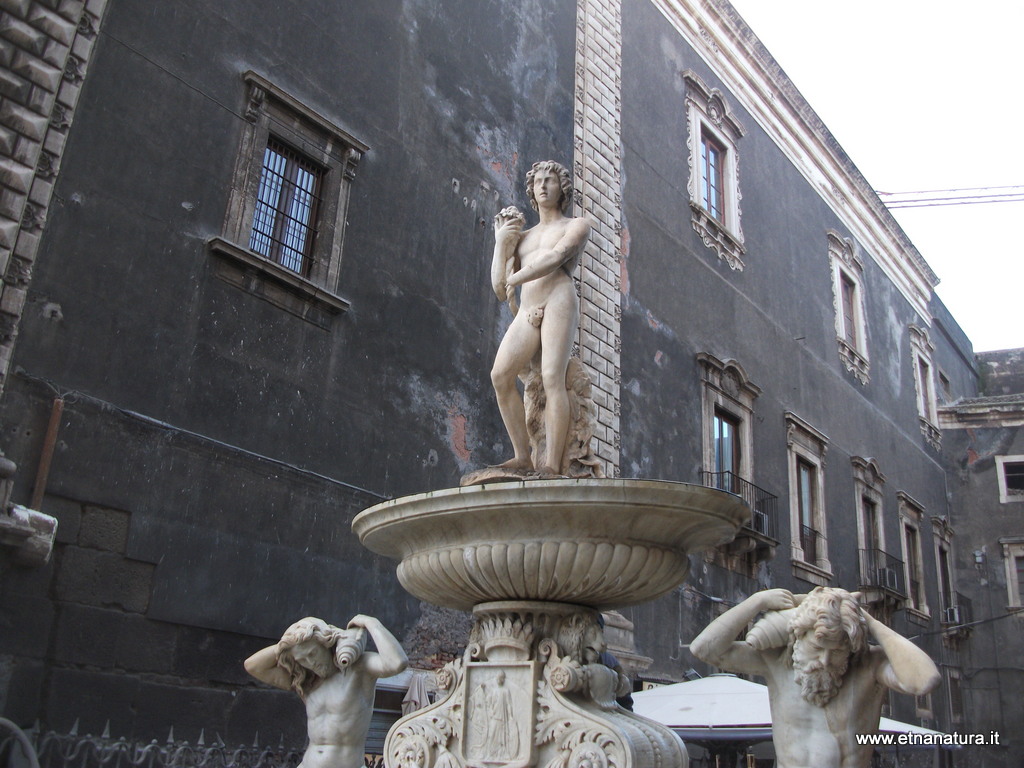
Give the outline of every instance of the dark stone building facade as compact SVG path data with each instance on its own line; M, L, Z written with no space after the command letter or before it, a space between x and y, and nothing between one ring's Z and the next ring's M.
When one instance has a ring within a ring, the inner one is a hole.
M12 499L59 520L50 563L32 569L4 559L0 592L0 714L25 725L101 731L143 740L205 729L244 743L258 730L302 745L304 723L296 703L247 679L240 662L303 614L340 622L358 612L378 615L425 665L459 652L455 617L416 603L397 585L393 564L363 550L348 529L355 513L383 499L456 485L461 473L505 458L504 431L491 395L488 368L509 317L490 293L491 218L509 203L529 210L522 181L533 160L553 158L574 169L577 208L596 224L579 279L583 320L577 347L593 376L599 412L598 450L610 475L725 484L755 501L751 524L731 546L692 557L690 582L654 604L626 610L651 681L679 680L695 663L685 645L719 611L757 589L776 585L803 592L820 583L861 590L878 615L922 644L954 681L922 700L893 698L891 716L945 730L970 730L983 676L972 674L984 628L964 629L942 562L969 568L959 539L962 503L944 456L956 438L941 430L939 405L979 393L971 344L932 292L937 278L831 135L727 2L592 0L384 0L380 2L238 3L4 2L4 44L32 48L22 33L55 13L83 20L74 119L62 121L59 163L29 163L49 185L35 217L13 216L25 267L7 273L1 309L11 319L0 415L3 453L17 464ZM254 237L268 155L310 173L319 183L315 243L294 262ZM1020 753L1019 742L990 753L993 767Z

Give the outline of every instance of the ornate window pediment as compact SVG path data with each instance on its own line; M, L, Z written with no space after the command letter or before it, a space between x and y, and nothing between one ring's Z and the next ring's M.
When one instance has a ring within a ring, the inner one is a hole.
M686 85L687 142L690 171L688 185L692 226L707 247L711 248L733 269L744 269L742 257L745 253L740 217L740 189L739 185L737 143L743 135L743 128L730 111L721 90L709 87L694 73L688 70L682 74Z
M863 281L863 262L854 250L852 241L830 230L827 234L829 259L832 277L836 335L840 358L847 369L865 386L869 380L869 364Z

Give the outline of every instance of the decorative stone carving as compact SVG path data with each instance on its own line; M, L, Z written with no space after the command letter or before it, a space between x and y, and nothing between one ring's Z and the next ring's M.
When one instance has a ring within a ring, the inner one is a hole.
M385 746L386 762L393 768L468 768L479 766L562 768L607 768L645 765L684 768L688 762L683 744L669 729L620 709L614 701L619 688L619 674L596 661L605 647L596 612L574 605L552 603L512 602L477 605L473 637L484 641L470 643L464 658L444 668L442 688L450 692L442 701L398 721L389 733ZM510 645L489 643L498 636L523 640L509 653Z
M279 642L255 653L245 661L245 669L260 681L285 690L294 690L306 705L309 742L301 768L362 768L365 742L373 710L375 687L377 678L394 676L406 668L407 658L397 640L373 617L357 615L349 623L347 629L340 629L314 617L303 618L287 629ZM368 635L374 641L378 652L364 652ZM405 764L426 767L427 763L416 763L409 757Z
M689 646L698 659L730 671L764 676L769 689L777 767L790 768L812 765L824 768L865 768L871 763L872 746L858 744L856 735L876 732L887 688L922 697L940 682L937 667L924 652L861 609L857 594L836 588L819 587L807 595L796 595L781 589L759 591L712 622ZM740 641L736 639L762 611L764 615ZM867 644L870 637L879 645Z
M863 386L869 382L869 363L866 344L866 325L864 321L862 289L863 279L863 261L854 250L852 241L848 238L844 238L837 232L830 230L827 234L829 256L833 287L833 307L835 315L837 344L840 358L844 365L857 379ZM844 275L855 287L854 306L849 308L853 313L853 317L846 318L846 310L843 306L842 290L842 279ZM853 344L847 339L846 322L852 323L855 329Z
M686 85L687 129L687 141L690 171L688 183L692 228L700 237L705 246L713 250L733 270L743 270L744 240L741 224L740 202L742 198L739 182L737 144L744 133L743 127L729 109L721 91L708 85L692 70L681 73ZM699 179L701 135L705 128L713 132L717 141L725 147L725 167L723 180L726 186L725 220L717 220L703 205Z
M362 544L375 552L400 560L398 576L405 589L418 598L437 605L466 610L482 602L498 600L531 600L565 602L604 610L642 603L673 590L688 575L688 552L729 541L749 516L749 508L733 495L700 486L652 480L582 479L495 484L443 490L388 501L363 511L352 522Z

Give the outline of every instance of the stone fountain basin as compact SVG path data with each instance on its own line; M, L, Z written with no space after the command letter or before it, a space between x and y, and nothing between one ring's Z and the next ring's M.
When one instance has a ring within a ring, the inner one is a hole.
M351 526L363 545L374 552L400 561L397 571L402 586L415 597L436 605L465 610L482 603L507 600L562 602L609 610L647 602L671 591L685 580L689 569L688 552L730 541L751 513L741 498L720 490L671 481L623 479L559 479L488 484L443 490L399 498L368 508L355 517Z

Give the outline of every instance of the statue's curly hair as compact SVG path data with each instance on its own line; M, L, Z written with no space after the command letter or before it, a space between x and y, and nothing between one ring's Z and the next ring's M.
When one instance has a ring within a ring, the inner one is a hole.
M791 634L796 637L812 631L816 640L835 644L847 642L851 655L861 653L867 646L867 629L866 622L856 597L845 590L834 588L816 587L805 598L795 610L789 626Z
M365 647L366 641L366 632L361 630L347 630L331 625L316 617L306 617L294 623L285 631L277 645L277 662L290 676L292 689L304 698L321 679L294 659L290 649L309 640L314 640L332 652L332 656L336 658L343 647L352 645L348 642L339 645L339 640L351 638L360 654Z
M560 208L563 214L567 213L572 203L573 193L572 175L566 167L555 161L537 161L526 174L526 189L532 208L538 211L538 205L535 198L533 188L533 181L538 171L548 171L554 173L558 178L561 190Z

